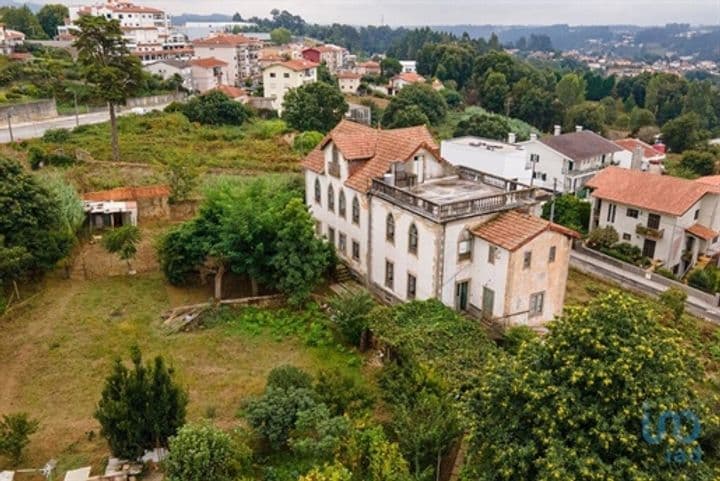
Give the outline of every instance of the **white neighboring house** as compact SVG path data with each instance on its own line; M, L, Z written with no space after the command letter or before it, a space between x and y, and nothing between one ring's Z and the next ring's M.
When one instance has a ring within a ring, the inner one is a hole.
M417 71L416 66L417 62L414 60L400 60L399 62L402 68L402 72L407 73L416 73Z
M470 136L460 137L441 141L441 156L453 165L467 167L508 179L515 180L521 183L530 184L532 173L527 164L527 156L524 143L517 143L515 134L510 134L507 142Z
M200 93L204 93L220 86L229 84L229 75L227 62L214 58L203 58L201 59L193 59L190 63L192 71L192 78L194 89Z
M357 93L360 86L362 76L358 73L347 71L342 71L337 74L338 84L340 89L342 93L355 94Z
M14 53L16 47L23 44L26 37L24 33L6 28L5 24L0 23L0 53L7 55Z
M617 231L621 242L627 242L640 248L644 256L659 261L678 276L683 276L703 255L712 256L720 251L720 213L717 206L720 201L720 182L716 176L693 180L657 175L651 173L611 166L603 170L587 183L593 207L590 229L611 226Z
M263 77L264 97L272 99L272 108L277 111L278 115L282 115L282 107L285 94L291 89L299 87L308 83L313 83L317 81L317 70L318 64L305 60L292 60L284 62L276 63L266 68L263 72Z
M228 64L229 85L241 86L242 80L259 76L260 70L259 56L263 43L258 39L239 34L230 34L222 33L193 41L194 50L196 58L214 57L220 59Z
M663 173L663 164L666 158L665 147L663 144L650 145L639 139L631 138L626 138L613 142L623 149L621 152L616 153L615 158L619 166L624 168L638 170L647 171L659 174Z
M179 75L183 80L182 85L186 90L193 91L194 89L192 74L192 67L189 61L173 60L158 60L158 61L148 64L143 67L149 73L160 76L165 80L169 80L175 75Z
M603 168L617 162L615 158L615 154L622 151L621 147L597 134L578 127L576 132L561 135L559 126L555 126L555 135L544 136L538 139L532 140L526 144L528 168L533 172L533 185L551 190L556 186L556 191L562 193L581 193L587 181Z
M339 257L371 290L391 302L436 298L452 308L493 319L505 325L524 324L538 327L560 313L563 305L571 242L577 233L523 212L536 207L535 189L463 167L452 167L441 157L431 134L424 126L383 131L343 119L304 161L307 203L316 222L316 231L336 246Z
M390 81L388 89L388 95L395 95L404 87L411 84L418 83L424 83L426 78L416 73L412 72L408 73L402 72L401 73L392 78Z

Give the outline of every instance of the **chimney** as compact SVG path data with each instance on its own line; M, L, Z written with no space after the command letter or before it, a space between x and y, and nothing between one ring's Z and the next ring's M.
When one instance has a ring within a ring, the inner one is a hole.
M554 136L559 136L561 133L561 126L559 125L555 125L554 128Z
M516 135L514 132L510 132L508 135L508 143L511 144L515 144L516 142Z
M642 146L638 146L632 151L631 164L630 168L633 170L642 170L643 158L643 154L644 152Z
M583 126L581 125L576 125L575 128L576 132L582 132L583 130Z
M538 136L537 137L537 133L531 133L530 136L530 140L533 141L537 140Z

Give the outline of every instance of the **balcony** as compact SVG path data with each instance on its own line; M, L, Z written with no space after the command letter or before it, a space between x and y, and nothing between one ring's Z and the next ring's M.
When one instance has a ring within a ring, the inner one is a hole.
M636 228L636 233L649 239L658 240L662 239L664 234L664 229L657 229L653 228L640 224L638 224Z
M341 174L340 166L339 162L329 162L328 165L328 174L337 178L340 178Z

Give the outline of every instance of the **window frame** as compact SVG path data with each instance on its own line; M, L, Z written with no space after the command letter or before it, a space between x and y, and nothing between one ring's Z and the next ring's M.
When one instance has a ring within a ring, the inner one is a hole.
M327 195L327 206L329 211L334 212L335 212L335 207L334 188L331 182L328 186Z
M497 254L497 246L490 244L488 244L488 255L487 260L488 264L495 265L495 262Z
M419 232L415 223L414 222L409 225L408 231L408 253L415 255L419 254L418 253L419 247Z
M345 217L346 219L346 198L344 192L345 191L341 188L339 193L338 200L338 215L344 219Z
M542 316L544 309L544 301L545 291L540 291L530 295L528 310L528 317L533 317ZM537 303L539 298L539 304Z
M639 217L639 209L631 208L627 208L626 211L626 216L632 218L638 219Z
M531 269L532 265L532 250L528 250L523 253L523 269L526 270Z
M360 260L360 245L358 241L354 239L352 240L351 249L351 256L353 260L359 262Z
M412 273L408 272L407 277L407 291L406 295L407 299L412 300L416 299L417 293L417 277ZM410 288L412 284L412 289Z
M346 234L342 232L338 232L338 240L337 249L344 255L346 255L347 247L347 236Z
M320 182L319 178L315 178L314 191L314 199L316 204L321 206L322 204L322 191Z
M388 213L386 217L385 233L386 233L385 237L386 241L394 245L395 243L395 233L396 235L395 226L395 221L394 217L392 213Z
M352 222L353 224L360 225L360 206L359 201L357 196L354 196L353 198L351 210Z
M385 260L385 287L391 290L395 289L394 288L394 263L386 258Z
M548 263L554 263L556 259L557 255L557 246L551 246L549 250L548 259Z
M472 260L472 251L473 249L472 236L468 230L469 229L463 229L463 230L458 241L457 248L458 262L467 261ZM466 251L462 252L464 244L466 247Z

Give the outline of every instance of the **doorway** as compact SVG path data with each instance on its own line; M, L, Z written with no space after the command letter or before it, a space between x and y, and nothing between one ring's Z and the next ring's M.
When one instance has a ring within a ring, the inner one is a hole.
M469 285L469 281L465 281L456 283L456 287L455 304L456 310L462 311L466 311L468 307L468 299Z

